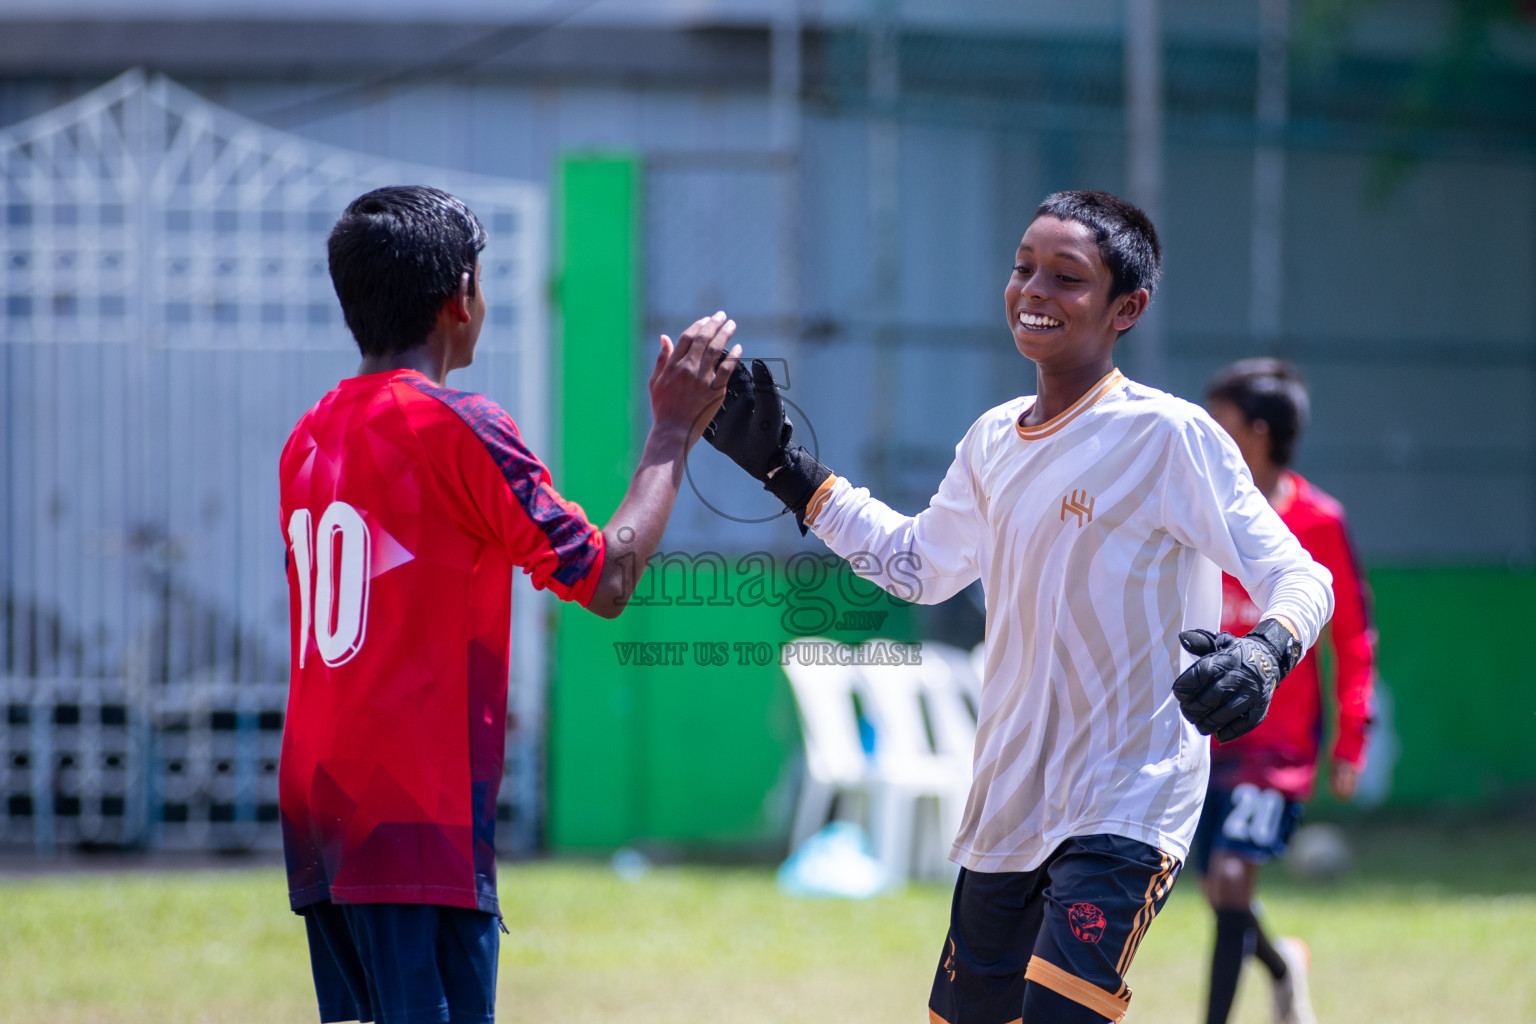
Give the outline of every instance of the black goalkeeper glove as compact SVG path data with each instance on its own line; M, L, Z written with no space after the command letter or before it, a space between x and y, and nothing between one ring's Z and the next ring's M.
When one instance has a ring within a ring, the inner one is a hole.
M1214 733L1220 742L1230 742L1257 727L1266 715L1276 686L1301 658L1301 645L1285 626L1272 617L1261 621L1250 634L1240 638L1226 632L1215 634L1200 628L1179 633L1181 646L1199 659L1176 678L1172 690L1186 718L1202 733L1208 735Z
M745 363L739 361L727 385L725 399L702 437L758 480L794 514L803 536L806 532L804 520L807 504L817 489L831 474L803 446L792 444L793 426L785 414L782 399L770 369L761 359L753 359L749 373Z

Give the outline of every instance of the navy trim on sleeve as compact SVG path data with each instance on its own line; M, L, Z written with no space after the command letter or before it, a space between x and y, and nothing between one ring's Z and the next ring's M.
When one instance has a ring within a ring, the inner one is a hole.
M472 430L491 456L525 514L544 533L560 565L551 577L564 586L574 587L591 572L596 556L591 540L595 529L592 524L574 515L557 500L550 489L539 485L539 475L543 465L522 441L510 416L493 401L480 394L439 387L413 376L404 378L404 382L447 406Z

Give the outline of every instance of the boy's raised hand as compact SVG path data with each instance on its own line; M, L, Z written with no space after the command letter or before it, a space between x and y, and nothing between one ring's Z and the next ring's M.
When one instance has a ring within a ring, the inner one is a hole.
M1251 633L1243 637L1197 629L1179 633L1180 644L1199 659L1176 678L1172 690L1186 718L1204 735L1215 734L1219 742L1230 742L1257 727L1266 715L1276 686L1300 659L1300 645L1279 620L1272 618L1260 622Z
M726 397L726 385L737 368L741 350L739 345L725 350L737 326L723 311L697 321L681 334L675 345L668 336L662 334L660 349L648 384L654 420L658 427L679 427L686 429L688 447L697 441Z

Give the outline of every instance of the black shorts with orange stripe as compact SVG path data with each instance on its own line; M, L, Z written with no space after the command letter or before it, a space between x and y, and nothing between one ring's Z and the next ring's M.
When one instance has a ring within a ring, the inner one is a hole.
M1038 869L1026 872L986 873L961 870L952 902L951 921L929 1002L931 1024L1023 1024L1119 1021L1124 1017L1132 994L1123 977L1149 927L1168 896L1181 865L1177 859L1145 843L1111 834L1065 839Z

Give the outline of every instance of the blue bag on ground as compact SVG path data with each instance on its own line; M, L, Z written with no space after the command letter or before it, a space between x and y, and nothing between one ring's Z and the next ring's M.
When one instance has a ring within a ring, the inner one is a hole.
M836 897L862 899L876 895L888 885L888 877L883 865L871 855L869 841L863 829L855 822L833 821L804 841L781 866L777 875L778 888L785 894L800 897Z

